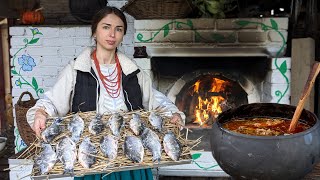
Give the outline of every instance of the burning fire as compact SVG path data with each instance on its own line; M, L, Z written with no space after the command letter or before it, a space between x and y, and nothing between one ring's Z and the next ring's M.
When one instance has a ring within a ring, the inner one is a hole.
M217 78L213 78L212 80L211 87L208 93L204 93L206 97L201 97L200 93L199 92L201 82L199 79L193 86L193 94L198 94L198 103L195 108L194 113L195 119L194 123L198 123L201 126L205 124L209 119L211 117L217 118L217 116L222 112L221 103L226 100L225 99L225 98L217 94L224 91L226 86L228 82Z

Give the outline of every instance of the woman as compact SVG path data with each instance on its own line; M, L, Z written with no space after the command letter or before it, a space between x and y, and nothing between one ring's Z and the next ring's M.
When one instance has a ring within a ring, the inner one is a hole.
M76 112L80 110L83 112L96 110L100 114L107 112L114 112L122 110L129 111L140 109L142 108L148 110L154 109L161 106L166 108L167 111L173 112L171 122L179 124L183 124L184 114L178 110L176 106L161 93L152 88L152 83L151 78L142 71L127 57L123 54L117 51L117 47L122 41L127 29L127 23L124 14L118 9L114 7L105 7L94 16L91 28L92 32L92 36L96 42L96 46L87 48L78 56L76 60L67 65L60 75L56 83L51 90L45 93L45 98L37 101L36 105L27 111L27 120L37 136L40 136L41 131L45 129L46 118L48 115L53 116L64 116L70 112ZM128 171L113 173L104 177L107 179L152 179L151 169L143 170ZM81 177L85 179L100 179L101 175Z

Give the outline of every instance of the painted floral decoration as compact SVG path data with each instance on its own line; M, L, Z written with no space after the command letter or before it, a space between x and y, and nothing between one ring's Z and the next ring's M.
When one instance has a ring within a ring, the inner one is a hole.
M31 28L32 36L30 40L26 38L22 41L26 44L18 50L13 56L12 60L12 64L13 66L11 72L14 75L20 77L15 81L15 85L21 88L24 85L30 86L36 93L36 94L39 98L39 93L44 93L44 90L41 88L39 88L37 80L34 76L32 78L30 83L27 78L24 76L23 72L29 72L33 70L36 65L34 58L28 54L22 54L18 59L18 64L14 63L20 51L24 50L30 45L36 44L39 40L39 39L41 39L36 36L43 35L37 28ZM20 67L19 69L16 67Z
M22 70L25 71L32 71L33 67L37 66L36 65L33 58L31 56L27 55L23 55L19 58L18 59L18 63L21 67L22 65Z

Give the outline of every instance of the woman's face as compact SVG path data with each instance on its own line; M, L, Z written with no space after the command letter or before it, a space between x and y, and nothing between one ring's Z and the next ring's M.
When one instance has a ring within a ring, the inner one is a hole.
M124 24L122 20L119 17L112 13L113 14L109 14L105 17L98 23L96 31L94 35L95 35L97 44L97 48L101 48L106 50L111 51L115 50L118 45L122 42L124 34Z

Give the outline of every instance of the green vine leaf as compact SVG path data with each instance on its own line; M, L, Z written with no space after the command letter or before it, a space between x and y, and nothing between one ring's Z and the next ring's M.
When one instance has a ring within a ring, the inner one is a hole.
M193 29L193 23L189 18L187 21L187 25L192 29Z
M261 24L261 26L263 31L267 31L269 29L267 25L263 24Z
M278 24L277 23L274 19L270 19L271 24L273 29L276 30L278 30Z
M194 153L196 154L192 154L192 159L195 160L201 157L202 154L200 153Z
M220 34L215 33L211 35L214 41L218 42L222 42L225 38L224 36Z
M201 37L199 33L196 33L195 36L195 41L198 42L201 40Z
M38 42L39 38L34 38L36 39L32 39L28 44L34 44Z
M238 21L235 22L235 23L240 26L242 27L247 26L250 22L251 21L240 20Z
M11 73L15 75L17 75L18 74L16 70L11 70Z
M287 71L287 64L285 60L280 66L279 71L283 74L285 74Z
M164 31L164 37L165 37L169 34L170 28L169 30L169 25L167 24L163 27Z
M33 76L32 81L32 85L33 85L35 90L39 89L38 88L38 84L35 78Z

